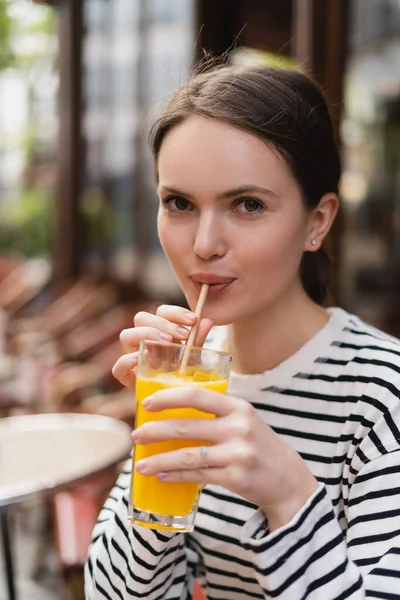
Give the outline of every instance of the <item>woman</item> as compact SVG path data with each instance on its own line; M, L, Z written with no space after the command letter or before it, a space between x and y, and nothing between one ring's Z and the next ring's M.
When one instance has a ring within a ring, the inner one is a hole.
M206 439L210 444L206 457L198 448L159 455L137 465L138 472L168 481L196 481L205 485L193 534L162 533L131 525L127 520L129 465L121 476L104 507L96 527L86 569L86 598L190 599L195 577L201 577L209 599L278 598L283 600L322 599L400 598L400 465L399 400L400 344L340 309L324 309L328 261L322 244L337 213L340 162L326 103L316 85L301 73L262 66L248 68L225 67L194 76L176 93L152 131L152 142L160 201L158 224L160 241L193 311L203 282L211 284L197 341L228 350L235 356L228 397L192 388L159 392L152 397L150 410L187 405L218 414L212 421L166 421L153 428L142 426L133 433L133 440L142 444L173 438ZM196 317L181 307L161 306L155 315L137 313L134 327L120 334L124 353L114 367L114 374L127 388L134 390L138 346L141 339L184 341Z

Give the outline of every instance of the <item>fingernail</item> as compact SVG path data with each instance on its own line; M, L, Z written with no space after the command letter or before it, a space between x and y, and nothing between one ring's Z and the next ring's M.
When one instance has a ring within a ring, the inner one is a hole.
M157 474L157 479L161 480L162 481L167 479L169 474L166 472L161 472Z
M184 320L190 324L192 324L196 319L197 318L195 314L189 312L184 314Z
M134 430L131 435L131 438L134 443L137 443L139 439L139 434L137 430Z
M187 328L179 326L176 330L179 336L186 337L188 337L189 333L189 331Z
M174 338L170 335L166 333L162 332L160 332L159 337L165 341L171 342L173 339Z
M147 409L151 406L153 398L154 397L150 396L146 398L142 401L142 404L143 408Z
M138 461L135 466L136 471L139 473L144 473L148 465L148 461L145 459Z

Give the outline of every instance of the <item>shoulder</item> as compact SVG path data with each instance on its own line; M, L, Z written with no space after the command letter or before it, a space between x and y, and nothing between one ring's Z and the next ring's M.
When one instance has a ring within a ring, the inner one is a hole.
M400 340L364 322L360 318L341 309L331 309L333 317L338 323L335 336L332 340L331 346L339 349L343 364L352 365L353 369L365 375L373 376L375 370L370 367L378 367L382 369L388 369L389 379L399 379L400 371Z
M339 311L339 318L343 320L344 325L335 343L342 359L343 369L341 377L344 381L350 381L354 382L355 402L352 413L352 421L359 424L357 434L361 438L366 437L371 446L365 455L380 451L386 447L386 451L399 450L400 434L396 423L400 423L400 340L364 322L359 318L344 311Z
M331 312L335 318L343 324L343 330L346 332L355 336L361 336L368 339L369 338L378 342L393 344L396 347L400 347L400 340L395 337L388 334L365 322L356 315L350 313L340 308L330 308Z
M331 409L340 404L339 412L348 418L351 423L368 423L367 429L387 418L388 414L399 416L400 402L400 342L395 338L365 323L361 319L342 310L336 308L330 310L332 316L328 331L316 352L317 357L309 371L296 376L296 380L299 376L304 377L303 388L315 397L320 397L334 402Z

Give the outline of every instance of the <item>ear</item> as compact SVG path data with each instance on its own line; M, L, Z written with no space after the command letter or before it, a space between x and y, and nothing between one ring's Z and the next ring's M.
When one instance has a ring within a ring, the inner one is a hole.
M310 212L308 220L308 232L304 247L304 251L317 251L321 246L324 239L330 230L338 210L338 196L334 193L326 193L321 199L317 207Z

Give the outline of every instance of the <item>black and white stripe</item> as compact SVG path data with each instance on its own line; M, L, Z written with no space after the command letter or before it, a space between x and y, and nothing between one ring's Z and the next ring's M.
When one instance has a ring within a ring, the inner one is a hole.
M329 324L297 353L275 369L260 375L232 375L229 393L253 403L260 415L275 431L298 451L320 483L320 487L288 525L271 533L261 511L244 499L216 486L207 487L202 493L194 534L169 534L132 526L127 519L127 502L130 474L130 463L119 479L98 518L85 571L87 600L141 598L152 600L190 600L194 576L203 579L209 600L233 600L278 598L282 600L315 600L381 598L400 599L400 343L339 309L333 309ZM218 338L208 344L219 346Z

